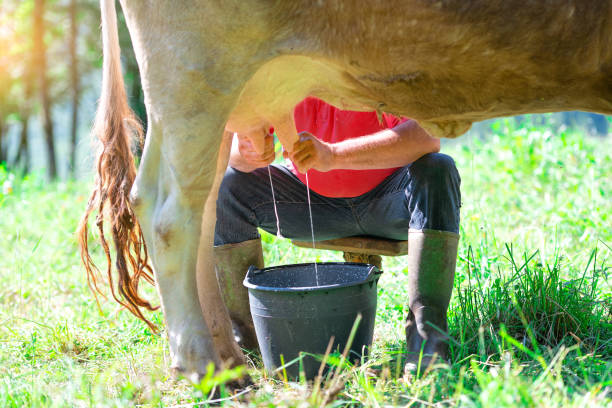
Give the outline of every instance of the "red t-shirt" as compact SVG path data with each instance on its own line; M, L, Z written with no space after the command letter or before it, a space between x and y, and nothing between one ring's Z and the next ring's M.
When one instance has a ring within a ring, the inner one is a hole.
M405 120L383 112L383 124L379 122L376 112L362 112L342 110L314 97L308 97L297 105L294 110L294 118L297 132L307 131L323 141L333 143L374 133L396 126ZM322 172L312 169L308 171L310 189L321 195L329 197L355 197L363 194L373 189L398 168L386 168L388 169L364 170L333 170L326 172ZM298 172L292 162L290 169L302 182L306 183L305 175Z

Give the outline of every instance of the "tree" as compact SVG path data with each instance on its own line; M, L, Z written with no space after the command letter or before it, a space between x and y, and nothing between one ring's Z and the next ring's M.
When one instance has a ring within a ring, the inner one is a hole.
M77 0L70 0L69 8L70 24L69 46L70 62L71 93L72 101L71 107L72 111L71 119L70 140L70 167L73 178L76 176L76 152L77 140L78 118L78 114L80 91L79 71L78 67L77 44L78 27L77 26Z
M0 67L0 163L7 163L7 144L5 140L6 138L5 136L7 132L7 125L6 120L8 115L7 112L7 106L8 92L10 88L10 79L9 74L1 64Z
M34 42L35 68L38 72L39 85L39 89L42 106L42 118L48 159L47 168L50 179L57 179L57 170L55 154L55 145L51 112L51 101L49 93L49 85L47 75L47 67L46 50L44 42L45 26L44 18L45 4L45 0L36 0L34 10Z
M119 37L122 54L124 78L130 106L142 123L146 134L147 117L144 102L144 96L141 85L140 73L125 20L122 10L118 10L118 19Z
M19 108L20 114L21 128L18 149L14 161L16 166L21 166L25 172L29 172L30 168L29 149L28 145L29 135L29 124L31 113L31 103L34 86L34 70L31 63L25 65L23 80L23 99ZM27 61L33 61L33 52L28 54Z

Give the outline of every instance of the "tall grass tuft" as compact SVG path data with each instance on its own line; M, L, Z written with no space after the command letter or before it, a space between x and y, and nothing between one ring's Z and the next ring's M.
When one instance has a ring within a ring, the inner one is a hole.
M452 347L454 361L460 361L471 355L486 356L490 358L504 350L504 340L499 333L501 328L511 337L518 340L527 348L539 355L550 349L578 344L590 353L602 354L604 359L612 359L611 341L612 337L612 298L609 293L603 297L598 293L602 282L606 280L610 267L597 262L597 249L593 250L584 269L577 279L562 279L561 270L568 267L562 264L562 257L556 254L551 264L542 264L538 259L539 251L524 253L520 259L515 256L512 245L506 245L506 271L500 267L501 262L496 263L498 267L483 274L482 269L490 267L474 256L474 252L470 246L465 260L468 276L456 293L457 306L450 318L451 335L462 347Z

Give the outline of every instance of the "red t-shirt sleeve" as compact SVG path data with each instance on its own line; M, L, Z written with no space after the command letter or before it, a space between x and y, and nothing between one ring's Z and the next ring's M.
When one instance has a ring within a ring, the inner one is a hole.
M383 113L383 120L386 127L386 128L390 129L396 126L409 120L409 119L405 117L401 117L401 118L391 114L385 113Z

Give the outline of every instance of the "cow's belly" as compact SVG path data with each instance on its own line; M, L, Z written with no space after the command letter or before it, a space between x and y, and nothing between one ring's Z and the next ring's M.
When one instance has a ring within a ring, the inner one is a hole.
M275 125L281 143L288 149L295 142L296 136L292 116L293 108L307 96L315 96L342 109L385 112L400 114L423 111L422 101L414 97L414 85L403 80L394 80L394 78L402 79L406 75L398 75L397 71L386 73L383 66L367 70L321 58L305 56L282 56L269 61L260 68L247 83L228 121L227 130L250 135L258 150L263 150L263 134L261 130ZM436 137L455 137L465 132L472 125L470 120L455 120L432 121L422 118L427 114L423 114L416 118L423 127ZM370 73L376 71L383 81Z

